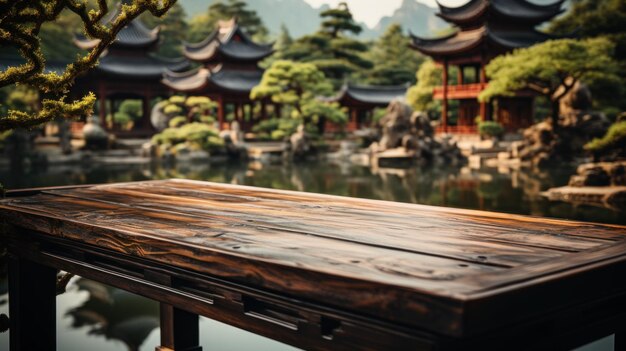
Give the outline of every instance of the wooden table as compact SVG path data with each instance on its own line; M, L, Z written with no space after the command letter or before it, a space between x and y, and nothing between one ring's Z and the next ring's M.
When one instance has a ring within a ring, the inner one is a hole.
M198 351L198 314L305 349L316 350L461 350L568 349L617 332L616 348L625 350L623 331L626 327L626 227L585 223L359 199L184 180L169 180L19 191L0 203L0 215L8 229L2 234L10 253L11 350L53 350L55 346L55 276L59 269L158 300L161 304L162 350Z

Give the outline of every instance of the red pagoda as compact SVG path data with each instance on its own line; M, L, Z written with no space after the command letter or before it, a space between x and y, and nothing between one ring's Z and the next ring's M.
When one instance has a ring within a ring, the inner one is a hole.
M179 73L169 71L164 75L162 83L177 92L207 96L218 102L218 117L220 128L225 124L227 113L232 113L235 120L240 122L244 130L249 129L252 119L254 103L250 98L250 91L260 83L264 70L259 67L259 62L274 53L272 44L258 44L244 33L236 18L226 21L219 21L216 29L202 42L184 45L184 54L188 59L201 64L199 68L187 72ZM264 119L267 114L267 105L264 100L261 104L261 114ZM246 123L245 119L246 115L251 116Z
M106 102L108 98L110 104L109 111L112 116L115 112L115 100L138 99L143 100L143 111L141 119L135 122L131 136L148 136L154 132L150 119L151 103L154 98L168 96L170 90L160 83L164 71L181 71L189 68L189 61L184 58L174 59L168 59L153 55L159 44L159 28L148 29L140 19L135 19L119 32L116 39L100 58L98 66L83 76L78 78L73 88L74 92L94 91L99 100L98 111L101 122L106 125L105 121L107 109ZM76 45L83 49L92 49L98 44L98 40L93 40L81 36L74 39ZM122 1L117 8L104 22L109 21L117 16L124 1Z
M554 38L537 30L537 26L553 18L563 12L562 5L565 0L561 0L549 5L538 5L525 0L470 0L466 5L453 8L439 4L440 12L438 16L457 27L457 31L451 35L429 40L412 35L412 47L433 59L443 67L443 85L434 89L434 99L442 100L442 115L439 131L455 133L476 133L475 119L479 116L483 120L494 120L499 122L510 132L529 126L533 123L533 105L534 95L527 91L520 91L513 97L499 98L496 104L479 103L477 97L488 85L484 67L495 57L518 48L527 47ZM456 121L449 119L450 101L457 101L458 106ZM450 85L450 69L453 65L458 68L457 85Z

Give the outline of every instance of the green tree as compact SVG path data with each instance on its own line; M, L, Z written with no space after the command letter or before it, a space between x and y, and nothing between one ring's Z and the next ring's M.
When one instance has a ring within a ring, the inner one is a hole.
M145 14L141 19L150 27L160 26L161 43L160 43L158 52L156 53L162 56L172 58L180 57L182 53L182 44L186 38L186 34L189 30L189 26L186 21L186 14L183 8L180 4L175 4L163 17L159 18Z
M209 6L207 13L198 15L191 20L189 34L189 40L194 41L199 41L207 37L215 28L219 20L229 20L235 17L238 19L240 25L246 34L250 35L254 40L261 41L266 41L269 32L258 15L254 10L248 9L248 5L246 1L238 0L219 0Z
M620 63L620 73L622 77L626 76L626 0L576 0L569 11L563 16L552 22L549 30L554 33L564 35L573 33L582 38L590 38L605 37L615 44L614 58ZM622 109L626 108L626 83L622 78L621 82L607 81L596 79L592 84L588 84L601 107L605 108L612 106Z
M414 110L421 111L434 112L439 109L439 105L433 98L433 91L436 86L440 86L442 83L442 69L436 65L434 61L429 59L422 64L417 72L416 77L417 83L408 89L407 94L407 101Z
M415 51L410 49L409 45L410 41L409 37L403 34L402 27L398 24L392 24L374 45L368 56L373 64L373 69L362 74L362 80L369 84L382 85L396 85L403 84L408 82L415 83L416 79L415 73L424 61L424 56Z
M544 96L549 99L552 107L551 117L554 130L558 129L560 113L560 102L579 80L590 82L598 79L615 81L621 79L616 75L618 67L612 56L614 45L606 39L593 39L583 40L563 39L545 42L528 48L520 49L492 60L486 68L487 75L491 78L488 86L479 97L481 101L489 100L501 96L512 96L518 91L524 89L530 89Z
M338 104L321 101L318 97L330 95L333 90L332 85L324 75L315 65L308 63L298 63L291 61L281 60L273 63L265 72L259 85L254 88L251 93L251 98L256 100L270 97L273 103L281 104L290 117L299 121L307 126L317 123L323 118L338 123L343 123L347 122L347 116L340 108Z
M9 108L0 118L0 131L21 127L32 127L59 118L72 118L84 116L91 113L96 98L91 92L78 101L66 102L66 93L78 75L95 66L101 54L115 39L119 31L141 14L147 11L156 16L162 16L175 4L176 0L135 0L131 3L123 5L120 13L105 26L99 23L109 11L107 0L98 0L95 8L89 8L86 1L66 0L50 0L14 1L0 0L0 49L6 50L10 48L16 49L25 62L21 66L10 67L0 73L0 88L18 84L38 90L44 97L40 109L32 113ZM67 66L63 73L46 72L46 60L42 47L41 29L44 24L55 22L66 8L80 19L80 26L88 37L99 40L99 44L86 54L77 58Z
M284 58L291 60L312 63L325 73L326 77L331 79L336 87L342 84L344 79L350 75L363 69L373 68L372 62L364 58L363 54L368 50L368 46L350 36L359 34L362 30L360 26L354 22L352 15L346 3L340 3L337 8L328 10L321 13L322 21L321 29L316 33L299 38L284 54Z

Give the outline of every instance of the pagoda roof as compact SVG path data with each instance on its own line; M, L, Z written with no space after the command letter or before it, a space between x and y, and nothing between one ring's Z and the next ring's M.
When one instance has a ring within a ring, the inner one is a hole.
M257 61L261 60L269 56L274 52L273 48L273 44L260 44L256 43L243 32L237 20L234 18L228 21L219 21L217 29L210 34L207 38L198 43L185 43L184 48L184 55L191 60L201 62L220 60Z
M249 94L252 89L260 83L263 74L263 70L244 70L229 68L223 66L219 66L213 69L202 67L184 73L166 72L163 76L162 82L167 86L177 91L184 92L212 89L222 90L231 92Z
M99 63L95 70L97 72L122 78L131 78L152 79L159 80L165 71L171 71L178 72L189 68L190 64L185 58L177 59L167 59L145 54L147 55L133 56L111 55L105 55L99 59Z
M440 10L438 16L447 21L463 27L464 26L474 24L487 16L504 19L508 21L523 22L535 25L548 20L558 15L563 12L562 5L565 0L556 0L553 4L543 5L535 4L525 0L471 0L467 3L458 7L448 7L438 3Z
M159 42L160 26L150 30L139 18L136 18L119 31L115 41L110 46L110 48L145 49L155 45ZM79 48L89 50L97 46L100 41L99 39L91 39L82 34L75 36L74 42ZM123 1L118 4L115 10L110 12L102 21L103 25L109 23L119 15Z
M400 98L404 98L409 86L408 84L392 86L359 85L352 84L344 84L339 93L334 97L326 100L336 102L351 100L363 104L371 105L386 106L394 100Z
M475 29L459 31L450 35L439 38L431 39L422 38L411 34L412 40L411 46L424 54L431 56L449 56L466 53L484 44L494 44L505 50L509 50L526 47L551 39L557 38L534 29L518 30L493 28L487 25L484 25Z

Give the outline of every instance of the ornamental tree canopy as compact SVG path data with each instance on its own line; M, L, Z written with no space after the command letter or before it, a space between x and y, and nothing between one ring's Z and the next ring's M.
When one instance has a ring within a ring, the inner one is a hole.
M491 78L488 86L478 98L482 101L487 101L500 96L512 96L518 91L524 89L530 89L549 98L552 104L552 115L554 127L558 122L560 100L581 80L590 82L596 79L611 80L619 80L617 63L612 59L613 44L605 39L599 38L584 40L565 39L549 41L530 47L516 50L512 53L501 56L491 61L486 68L487 75Z
M148 11L155 16L160 17L175 4L176 0L134 0L123 4L117 15L105 24L101 21L110 11L106 0L42 0L24 1L0 0L0 48L13 47L26 62L20 66L12 67L0 72L0 88L17 84L37 89L44 97L41 109L32 113L11 109L4 115L0 116L0 131L21 127L31 127L60 118L74 118L84 116L91 113L95 97L91 92L78 101L66 102L66 94L78 75L96 66L99 58L104 51L115 39L119 31L141 14ZM80 17L81 27L87 37L99 40L98 44L86 54L78 57L60 73L46 71L46 59L43 54L40 35L43 24L56 21L64 9Z
M290 110L292 118L300 120L305 124L316 122L322 117L337 123L343 123L347 121L347 117L338 104L321 101L317 97L330 95L333 90L332 85L315 65L310 63L300 63L284 60L280 60L273 63L265 72L259 85L252 90L251 95L252 99L270 98L274 103L281 104Z

